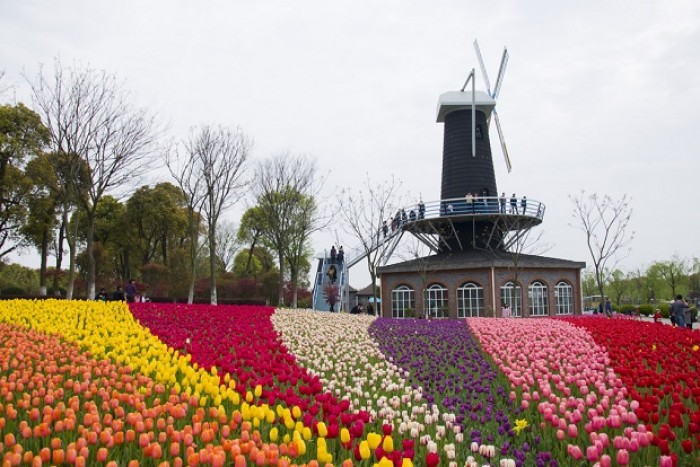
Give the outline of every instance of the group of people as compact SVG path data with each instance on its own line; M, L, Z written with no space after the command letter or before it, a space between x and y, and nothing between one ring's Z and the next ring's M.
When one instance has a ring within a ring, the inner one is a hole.
M594 309L593 313L605 314L606 316L611 317L613 313L612 303L611 302L609 298L605 298L605 300L600 302L598 306L597 310Z
M332 245L330 252L330 265L326 272L330 283L333 284L337 281L338 271L336 267L336 263L341 270L343 265L344 259L344 251L342 245L336 251L335 245Z
M125 288L123 289L121 285L117 285L115 290L109 294L106 292L105 288L101 288L95 297L95 301L124 301L132 303L137 301L138 291L134 279L130 279Z
M693 317L688 301L683 299L682 295L677 295L671 304L670 311L670 318L673 326L678 326L682 328L686 328L692 329Z
M405 209L399 209L391 219L383 221L381 230L384 238L388 237L389 229L389 224L391 227L391 232L395 231L404 224L410 221L411 222L425 218L425 205L421 199L415 209L411 209L407 214Z
M510 213L511 214L525 214L527 211L527 197L523 196L519 201L514 192L509 200L504 191L498 198L489 196L488 190L484 190L481 194L469 192L464 196L464 204L458 203L448 203L444 208L446 214L465 213L492 213L499 212L502 214ZM538 216L541 216L541 212L538 212Z
M366 307L364 307L362 303L358 303L350 310L350 314L362 314L366 313L370 315L374 315L374 309L371 303L368 303Z

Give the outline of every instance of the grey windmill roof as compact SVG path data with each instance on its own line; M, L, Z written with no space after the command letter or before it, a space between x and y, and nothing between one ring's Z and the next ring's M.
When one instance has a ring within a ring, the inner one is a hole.
M429 268L433 270L451 270L478 269L488 267L513 267L515 260L512 253L501 251L472 250L450 253L440 253L400 263L393 264L378 268L379 274L395 272L410 272L419 269ZM585 262L533 255L519 254L517 258L517 268L555 269L567 268L572 269L585 269Z

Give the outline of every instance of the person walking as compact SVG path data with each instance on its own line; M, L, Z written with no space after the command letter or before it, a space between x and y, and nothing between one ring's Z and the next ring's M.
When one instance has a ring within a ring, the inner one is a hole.
M342 270L342 267L344 259L344 251L342 246L340 246L336 256L338 265Z
M331 264L335 264L337 255L336 249L334 245L332 245L330 252L330 260Z
M689 308L688 304L684 301L682 295L679 294L671 305L670 313L674 316L675 325L676 325L682 328L686 326L685 319L685 310Z
M136 300L137 290L134 279L130 279L126 287L125 291L126 297L126 301L130 303L134 303Z
M329 278L329 280L331 284L335 284L335 283L337 279L337 271L334 265L331 265L326 273Z
M510 204L511 208L510 209L510 213L518 214L517 198L516 197L515 193L513 193L510 200Z
M609 298L606 298L605 305L605 312L606 316L611 317L612 317L613 311L611 302Z
M523 196L522 201L521 199L522 213L523 215L526 214L527 203L527 199L526 196Z

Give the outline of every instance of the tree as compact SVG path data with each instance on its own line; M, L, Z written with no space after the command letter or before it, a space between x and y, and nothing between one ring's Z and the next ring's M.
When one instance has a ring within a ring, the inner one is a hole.
M675 298L680 288L688 286L688 277L691 271L691 267L687 261L679 256L676 252L669 261L664 261L656 263L661 277L669 286L671 289L671 297Z
M246 243L249 245L245 267L239 273L244 277L249 277L255 252L259 242L265 229L263 214L260 208L254 206L245 211L241 219L240 225L238 230L237 239L239 243Z
M367 268L370 276L373 289L373 296L375 304L378 297L377 288L377 270L383 260L388 249L392 247L392 242L385 241L381 228L383 221L391 218L393 213L399 206L399 190L402 184L393 177L388 180L378 183L374 183L367 173L364 186L356 186L343 190L338 197L339 213L344 231L351 235L358 241L361 253L367 260Z
M88 67L82 68L75 66L65 69L59 60L55 59L53 79L46 77L42 69L31 86L35 100L44 121L51 133L51 143L55 151L67 154L76 154L88 166L89 182L85 196L78 197L79 205L85 212L87 236L86 249L88 267L87 286L88 296L95 296L95 260L93 252L94 231L98 201L106 194L115 189L131 185L142 171L152 160L151 155L154 149L158 133L154 118L147 110L134 107L131 103L131 96L116 79L114 75Z
M25 222L25 218L27 211L26 203L31 193L32 184L23 171L24 164L27 158L39 154L48 141L49 134L47 129L42 123L38 114L20 103L14 106L6 105L0 106L0 259L16 249L21 243L22 238L20 229Z
M217 252L216 233L220 216L223 211L233 205L239 198L240 191L246 184L243 177L252 146L252 141L244 134L240 128L233 130L224 127L212 128L204 125L197 133L193 134L187 145L187 152L196 159L197 171L200 175L205 195L202 204L202 210L205 216L207 224L207 236L210 255L210 284L211 304L217 304L217 292L216 287L217 271L216 250Z
M617 269L609 274L608 290L612 292L610 295L613 299L617 306L620 306L621 301L623 296L628 290L630 285L630 281L622 271Z
M169 254L178 239L186 236L187 222L187 213L184 207L184 197L181 190L175 185L166 182L157 184L153 187L145 186L138 188L126 203L126 221L133 232L129 248L139 255L139 268L154 262L169 266Z
M223 221L218 226L216 234L217 239L216 240L217 250L215 253L224 268L224 272L230 272L233 267L234 260L239 250L241 245L238 240L237 231L233 222Z
M188 304L193 304L197 271L197 262L201 248L200 238L201 230L201 209L206 197L203 175L201 169L200 159L195 156L194 134L191 134L190 139L177 146L171 151L166 152L166 165L171 175L183 193L185 207L187 214L187 230L189 269Z
M575 207L572 216L575 220L572 226L584 232L588 249L591 256L598 291L601 297L605 297L604 290L608 280L608 272L616 269L618 262L630 252L629 245L634 237L634 232L629 230L629 225L632 213L630 199L625 195L619 200L614 200L608 195L600 197L596 194L587 195L583 190L579 196L568 196Z
M54 230L58 223L56 213L58 202L56 191L52 188L57 184L56 175L51 162L49 154L43 153L32 159L27 165L25 171L33 186L32 193L28 201L28 216L22 228L23 235L31 243L36 246L40 254L40 295L45 296L47 292L47 265L49 250L54 238Z
M261 235L269 246L277 253L279 269L278 304L284 305L285 265L295 264L290 273L293 282L298 280L300 260L306 252L307 242L311 233L323 227L323 217L315 201L319 189L315 179L316 167L314 162L303 156L294 156L290 154L281 154L260 162L256 167L255 178L252 190L258 210L256 214L264 227Z

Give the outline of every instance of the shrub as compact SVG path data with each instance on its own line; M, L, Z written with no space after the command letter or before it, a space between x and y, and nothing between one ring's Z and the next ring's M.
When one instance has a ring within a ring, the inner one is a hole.
M23 289L19 287L11 286L3 289L0 292L2 295L11 296L23 296L27 294L27 292Z

